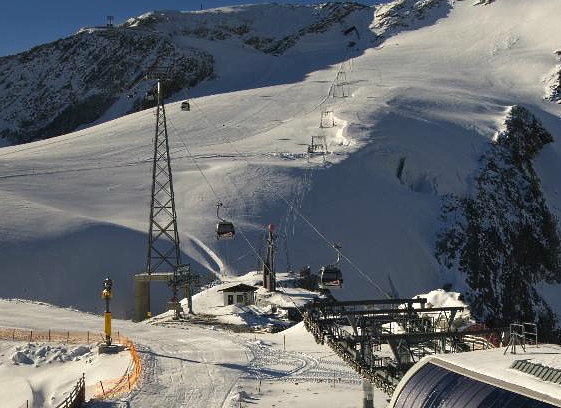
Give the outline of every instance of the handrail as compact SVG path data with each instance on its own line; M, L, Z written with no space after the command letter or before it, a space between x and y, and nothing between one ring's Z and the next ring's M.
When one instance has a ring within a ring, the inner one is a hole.
M79 408L85 401L85 374L82 374L82 377L78 381L76 385L67 397L61 403L56 406L56 408Z

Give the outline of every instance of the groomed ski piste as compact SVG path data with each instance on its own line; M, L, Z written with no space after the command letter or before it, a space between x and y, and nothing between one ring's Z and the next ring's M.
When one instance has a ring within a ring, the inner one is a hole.
M190 91L191 112L180 111L180 100L166 104L182 255L198 270L226 283L254 269L265 226L272 222L285 240L279 251L279 270L310 265L314 271L335 260L334 241L343 243L345 286L335 294L339 300L379 298L392 291L403 297L429 292L451 281L461 288L460 276L442 276L433 254L441 194L466 192L480 156L501 126L511 106L521 103L535 115L556 138L534 161L548 205L557 218L561 216L559 144L561 105L547 99L558 64L560 3L554 0L500 0L486 5L463 0L427 9L439 17L436 22L381 39L362 38L360 55L329 47L330 32L322 34L324 47L298 43L285 57L268 60L248 50L241 64L217 61L218 78ZM4 299L33 299L40 302L2 300L0 326L41 330L102 330L101 282L109 274L115 282L115 316L132 315L132 276L144 269L154 121L154 110L146 110L52 139L0 149L0 184L2 279L0 294ZM235 333L217 326L140 324L117 319L113 326L134 342L144 363L140 386L112 404L137 407L170 406L208 407L255 406L357 407L362 405L361 381L325 347L318 345L300 324L280 333ZM83 371L93 382L121 376L131 362L79 352L63 363L72 350L60 351L58 361L32 359L34 364L12 363L15 346L31 355L35 346L2 342L1 378L9 385L0 398L17 408L30 398L39 406L54 406ZM240 232L234 241L217 241L214 236L215 202L224 202L224 217L233 220ZM325 134L329 151L324 158L305 154L312 135ZM540 292L559 315L558 285L543 285ZM330 95L339 72L345 72L347 98ZM334 111L334 127L319 129L321 114L328 108ZM163 310L169 289L162 287L152 301ZM385 406L386 396L374 393L375 407ZM72 363L85 365L67 375L61 372ZM300 76L300 67L312 61L315 69ZM403 157L406 165L399 178L395 174ZM236 83L230 78L246 78Z
M126 350L114 355L98 354L96 343L74 344L35 341L31 342L1 341L0 375L9 387L1 393L5 406L25 406L26 400L32 406L57 406L84 373L86 381L86 397L91 407L106 406L112 400L116 407L129 402L132 406L156 406L164 402L173 406L244 406L250 403L283 406L305 404L308 397L315 399L310 407L341 400L340 406L355 406L361 399L361 379L327 347L316 344L301 323L279 333L267 333L267 326L270 319L253 307L251 321L246 324L240 322L240 313L227 306L221 306L222 295L217 293L218 286L195 295L194 308L199 312L188 320L173 320L171 312L157 316L142 324L134 324L129 321L113 321L114 341L118 342L117 332L124 333L135 341L142 364L142 376L129 392L103 396L99 383L105 383L105 389L109 392L113 380L131 371L131 357ZM64 327L68 330L100 332L101 320L96 316L34 302L12 300L2 302L2 309L11 317L2 324L21 327L21 321L28 321L33 328L41 327L43 319L33 316L49 316L49 327ZM205 317L218 311L221 322L199 324ZM326 398L325 388L331 389L333 397Z

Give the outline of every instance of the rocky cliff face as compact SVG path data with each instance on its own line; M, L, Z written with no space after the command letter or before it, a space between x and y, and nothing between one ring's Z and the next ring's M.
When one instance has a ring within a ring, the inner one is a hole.
M556 219L549 210L540 189L540 181L532 165L532 160L544 145L553 141L552 137L529 111L519 106L513 106L507 116L503 130L497 133L487 152L482 156L480 171L473 179L473 194L469 197L448 196L444 199L442 218L444 225L438 238L436 255L443 268L461 274L467 286L466 297L476 317L494 326L504 326L516 322L537 322L540 333L551 340L559 338L558 321L546 303L537 292L536 285L540 283L561 283L560 237L556 227Z
M447 0L397 0L377 6L375 23L373 27L374 31L381 37L387 37L404 29L413 29L423 25L434 23L438 19L444 17L449 11L451 7L451 3Z
M50 137L69 132L100 117L110 106L146 72L153 66L161 64L172 67L167 85L169 93L184 87L191 86L213 75L212 56L202 50L192 49L179 49L170 41L155 35L121 30L93 30L82 32L71 37L37 47L17 55L0 59L0 135L15 144ZM130 102L130 110L140 107L141 101L133 98Z
M558 103L561 103L561 65L557 65L551 73L544 78L545 88L545 92L544 99L547 100ZM561 50L556 50L555 54L558 60L561 60Z
M107 119L104 114L111 111L110 119L147 107L154 103L144 98L153 84L137 84L146 73L162 67L167 67L168 80L164 83L165 95L172 96L176 92L216 78L215 54L223 47L227 47L233 57L237 48L242 58L250 47L272 58L281 58L301 42L308 48L334 47L341 50L341 59L332 61L338 64L359 41L370 47L370 40L377 35L380 40L405 29L431 24L438 18L444 16L451 6L447 0L398 0L380 7L374 26L369 27L374 13L374 8L353 2L327 3L311 6L282 5L274 4L240 6L196 12L165 11L153 12L127 20L124 24L110 28L83 29L77 34L55 42L39 46L18 55L0 58L0 137L8 140L13 144L48 138L73 131L92 122Z
M83 29L77 34L55 42L39 46L18 55L0 58L0 136L14 144L47 138L70 132L99 118L120 100L113 116L118 116L149 107L151 103L145 96L154 84L138 84L140 79L148 72L165 67L167 78L164 83L165 95L169 96L182 89L188 88L215 77L215 61L211 51L205 49L205 41L229 41L227 46L231 48L248 46L272 55L280 55L293 46L304 36L336 29L343 41L349 41L345 19L354 12L370 8L354 3L330 3L315 7L268 5L240 6L238 10L225 11L220 9L192 13L174 12L155 12L131 19L118 27ZM283 12L296 21L289 24L278 24Z

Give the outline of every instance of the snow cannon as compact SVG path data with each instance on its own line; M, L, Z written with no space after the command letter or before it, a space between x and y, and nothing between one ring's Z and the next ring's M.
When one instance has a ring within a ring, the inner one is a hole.
M112 297L112 288L113 282L108 276L103 283L103 290L101 294L103 299L105 300L104 326L105 336L105 343L99 346L99 353L119 352L119 347L115 345L112 345L111 330L111 323L110 300Z
M108 277L104 280L103 286L104 288L102 292L102 297L105 301L105 308L104 319L105 323L104 327L105 331L105 345L110 346L112 342L111 335L111 319L110 304L110 300L112 296L112 291L111 293L113 281Z

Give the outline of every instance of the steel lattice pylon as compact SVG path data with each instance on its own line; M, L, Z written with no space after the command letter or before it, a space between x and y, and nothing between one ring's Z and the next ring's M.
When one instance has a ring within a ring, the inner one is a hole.
M180 259L179 239L177 225L177 219L174 199L174 195L166 119L160 81L157 81L157 98L156 125L154 143L153 174L150 213L149 239L146 271L149 275L155 272L175 272L177 266L181 264Z

